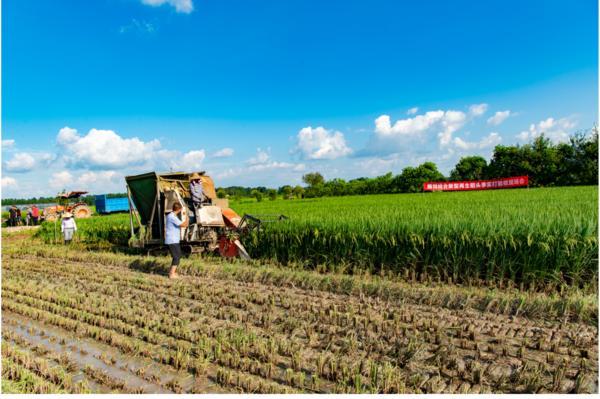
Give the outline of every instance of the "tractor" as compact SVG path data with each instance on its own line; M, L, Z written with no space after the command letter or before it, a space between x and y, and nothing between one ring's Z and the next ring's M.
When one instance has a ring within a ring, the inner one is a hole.
M57 205L44 208L43 215L44 220L49 221L54 221L64 213L69 212L73 214L75 218L79 219L92 217L92 212L87 203L80 201L71 202L70 200L79 199L82 195L87 194L87 191L73 191L69 192L64 192L57 194Z
M269 215L245 215L241 218L229 205L228 200L217 198L213 179L202 172L175 172L160 174L154 172L125 177L130 211L130 223L131 237L128 244L133 247L147 249L149 254L163 252L166 248L164 244L166 217L172 210L172 205L176 202L180 203L183 207L180 217L182 221L190 220L189 226L181 230L181 248L186 253L217 253L224 257L240 257L246 259L250 258L239 238L254 230L260 231L262 223L285 219L283 214L273 218ZM191 175L199 175L205 199L201 204L195 205L191 202L190 179Z

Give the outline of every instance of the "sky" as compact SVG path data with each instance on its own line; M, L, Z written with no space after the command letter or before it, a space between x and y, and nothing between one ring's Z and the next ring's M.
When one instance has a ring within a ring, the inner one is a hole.
M566 141L571 133L592 128L598 122L598 11L596 0L558 1L369 0L285 0L11 0L2 3L2 198L55 195L57 191L83 189L95 194L125 191L124 176L154 171L206 170L218 186L275 186L302 184L302 174L319 170L327 179L377 176L433 160L446 175L463 155L480 155L489 159L495 145L525 144L544 132L554 142Z

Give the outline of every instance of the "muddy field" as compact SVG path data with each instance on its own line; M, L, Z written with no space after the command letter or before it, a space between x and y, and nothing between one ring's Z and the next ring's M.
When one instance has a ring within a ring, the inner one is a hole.
M436 286L413 283L410 296L390 295L390 289L358 292L333 283L310 287L280 276L286 272L263 269L259 275L250 265L208 265L193 273L191 264L211 261L189 260L182 268L182 279L172 281L163 276L168 259L153 260L144 266L131 256L55 248L38 244L34 247L28 234L4 236L2 267L2 384L4 392L124 392L131 393L282 392L467 393L506 392L598 392L598 354L597 305L591 307L597 315L583 320L573 307L585 307L586 301L571 303L558 300L545 307L531 305L538 297L498 291L482 306L482 294L489 298L489 288L446 287L439 290L447 297L426 301L426 294L436 291ZM517 307L505 297L522 299ZM219 267L227 268L227 272L212 272ZM325 279L315 273L306 278Z

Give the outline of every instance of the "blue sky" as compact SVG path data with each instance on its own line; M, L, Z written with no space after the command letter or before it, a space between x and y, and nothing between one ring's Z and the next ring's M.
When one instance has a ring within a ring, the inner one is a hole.
M491 155L494 145L524 143L544 132L557 142L578 130L592 127L598 120L598 82L597 3L593 1L374 1L128 0L66 1L21 0L4 2L2 10L2 196L23 197L54 194L61 189L85 188L95 193L124 190L123 175L154 171L206 169L219 185L266 185L298 184L307 171L321 171L326 178L375 176L431 159L447 174L460 157L467 154Z

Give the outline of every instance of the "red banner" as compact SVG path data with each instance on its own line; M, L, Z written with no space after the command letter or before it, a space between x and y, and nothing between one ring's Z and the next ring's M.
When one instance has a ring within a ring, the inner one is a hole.
M423 185L423 191L454 191L477 190L499 189L506 188L510 188L528 186L528 176L517 176L519 177L502 178L498 179L486 180L458 181L442 182L425 182Z

